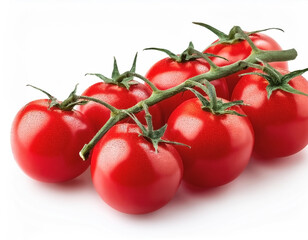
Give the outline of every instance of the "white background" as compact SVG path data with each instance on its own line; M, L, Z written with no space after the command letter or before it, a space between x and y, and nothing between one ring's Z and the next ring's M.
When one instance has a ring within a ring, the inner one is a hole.
M40 93L24 85L29 83L42 88L62 99L68 95L76 83L80 83L79 93L98 80L93 77L84 77L86 72L99 72L109 76L112 68L113 56L117 57L120 71L125 71L130 68L134 55L138 51L137 73L144 74L155 61L165 57L162 53L142 51L145 47L163 47L179 53L188 46L189 41L193 41L197 49L201 50L216 39L214 35L201 27L191 24L192 21L206 22L226 32L234 25L239 25L249 31L270 27L281 27L286 32L272 31L267 33L278 41L284 49L296 47L299 54L298 58L289 64L292 70L308 67L307 22L308 1L195 1L104 1L60 0L48 1L20 0L0 1L0 66L1 110L0 225L0 239L94 239L239 239L308 239L307 223L308 219L308 148L293 156L268 163L252 161L243 174L232 183L222 187L197 193L182 186L173 200L163 208L151 214L135 216L119 213L107 206L96 193L92 185L89 171L75 180L62 184L46 184L37 182L29 178L19 169L12 156L10 146L10 126L16 112L29 101L45 97Z

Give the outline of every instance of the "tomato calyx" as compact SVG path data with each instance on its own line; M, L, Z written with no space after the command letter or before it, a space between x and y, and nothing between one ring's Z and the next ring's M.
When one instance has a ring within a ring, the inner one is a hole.
M187 48L180 54L176 54L167 49L161 48L153 48L155 47L147 48L143 49L146 50L155 50L160 51L166 53L169 57L171 59L179 63L182 63L196 60L196 59L207 57L217 57L227 60L227 59L220 56L214 55L215 54L204 53L204 57L200 55L196 54L197 50L196 51L192 42L190 42L188 48Z
M196 82L194 84L195 86L200 88L207 94L208 98L207 98L201 94L201 93L196 90L192 88L188 88L188 87L185 89L192 91L200 101L202 105L202 109L206 111L208 111L215 115L231 114L245 117L246 115L241 114L236 111L228 109L230 108L237 105L242 105L244 104L242 100L235 101L229 102L223 102L221 99L217 98L215 87L209 82L209 81L205 80L203 81L204 85L200 83Z
M258 59L263 65L263 66L255 64L248 64L251 66L258 69L262 70L262 72L253 72L242 74L239 76L250 75L257 75L262 77L268 81L268 86L266 87L268 100L271 96L274 91L279 90L280 90L294 94L298 94L306 96L308 96L308 94L300 91L294 88L289 84L290 80L291 80L296 77L299 76L308 71L308 68L293 71L284 75L282 74L276 69L271 66L267 63Z
M131 69L128 72L132 74L125 74L127 75L120 74L118 67L116 58L114 57L113 71L112 72L111 78L109 78L101 74L97 73L88 73L85 75L93 75L99 78L104 82L108 84L112 84L117 85L121 87L123 87L129 90L130 86L138 84L138 82L134 81L133 80L133 76L131 76L135 73L136 69L136 65L137 57L138 53L136 53Z
M246 40L241 33L238 32L238 26L236 26L232 27L228 34L225 33L215 28L210 25L204 23L198 22L194 22L192 23L206 28L215 34L215 35L220 39L209 46L214 46L218 44L234 44L240 41ZM270 30L278 30L284 32L282 29L278 28L265 28L267 29L263 29L249 32L245 32L248 36L261 32L267 31Z
M52 108L57 108L63 111L72 111L75 106L78 105L83 105L87 103L89 101L80 99L76 94L78 84L76 84L74 89L70 94L68 97L68 98L61 102L56 98L47 92L39 88L29 84L26 86L29 86L42 92L47 95L50 101L49 100L49 105L48 109L50 110Z
M167 124L166 124L162 127L156 130L154 130L152 120L152 116L149 112L148 107L146 104L142 103L142 106L145 112L145 117L147 125L148 126L143 125L137 118L135 115L130 113L125 110L123 110L127 115L133 119L139 128L140 128L141 132L141 133L138 135L143 137L152 142L154 148L156 153L158 152L158 147L159 143L163 143L179 145L185 146L190 148L191 147L187 145L182 143L170 141L163 139L162 138L167 128Z

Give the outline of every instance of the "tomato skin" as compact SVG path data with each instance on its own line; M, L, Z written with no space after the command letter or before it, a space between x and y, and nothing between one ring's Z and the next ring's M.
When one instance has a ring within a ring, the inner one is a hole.
M211 58L216 65L220 67L232 64L240 60L244 60L246 58L250 55L252 50L250 46L247 41L239 41L233 44L218 44L210 47L203 52L209 53L224 57L229 60L227 61L223 59L215 57ZM264 50L281 50L281 48L275 40L268 36L260 33L256 33L249 36L252 41L259 49ZM238 72L229 76L225 77L228 87L230 95L231 96L235 86L239 80L239 75L247 72L251 72L253 69L249 67L248 69ZM288 62L273 62L269 64L275 68L288 69Z
M99 83L94 84L84 91L82 95L96 98L105 102L119 109L126 109L133 106L139 102L151 96L151 91L143 84L139 83L135 85L130 86L129 90L114 84L110 84L102 82L97 82ZM78 110L88 117L97 131L106 123L110 116L110 110L104 106L98 103L94 102L90 102L85 105L78 106ZM152 115L154 128L160 128L163 124L160 110L158 106L152 106L148 109ZM141 123L145 124L144 111L136 114L137 117ZM127 118L120 122L133 122L133 119Z
M215 115L207 111L201 109L201 102L197 99L190 99L180 105L171 115L168 121L168 127L166 133L166 137L191 146L191 150L182 146L175 146L182 158L184 167L184 181L192 185L203 188L212 187L216 187L228 183L234 179L244 170L250 159L254 141L252 128L248 118L229 114L219 115ZM238 106L230 108L242 114L244 113Z
M158 89L163 90L169 89L178 85L182 83L186 80L192 77L205 73L209 71L209 65L205 60L201 59L185 62L180 63L175 61L170 58L164 58L153 65L147 73L145 77L151 81ZM166 123L170 115L175 108L183 102L196 96L191 91L186 91L164 100L158 103L163 115L165 121ZM223 77L222 79L211 81L211 83L216 87L217 96L224 98L229 98L229 94L226 81Z
M248 76L243 76L235 88L232 97L233 100L242 99L247 105L241 106L249 118L253 126L255 133L255 140L254 153L256 157L266 159L289 156L303 149L308 143L308 97L302 95L285 92L281 90L274 91L268 100L266 88L268 84L267 80L259 76L250 75ZM308 93L308 81L300 76L291 80L289 83L292 87L305 93ZM286 74L286 71L281 71L281 73Z
M183 170L182 162L180 156L173 146L169 144L159 144L158 151L156 154L152 144L143 137L139 137L140 130L138 125L125 123L113 126L99 142L95 147L93 151L91 169L93 183L96 190L104 201L113 208L125 213L134 214L142 214L154 211L160 208L170 201L178 188L182 178Z
M90 160L84 162L79 156L79 152L85 144L91 140L95 133L88 119L78 111L64 111L54 108L48 109L49 105L49 100L44 99L32 101L18 112L13 122L11 134L11 143L13 154L18 164L25 173L32 178L44 182L61 182L73 179L78 176L86 170L90 164Z

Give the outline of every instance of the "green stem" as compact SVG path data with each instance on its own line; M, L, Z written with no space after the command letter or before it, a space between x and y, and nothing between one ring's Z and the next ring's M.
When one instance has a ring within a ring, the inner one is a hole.
M136 113L140 112L143 108L143 104L146 104L147 106L151 106L163 100L171 97L177 94L186 90L186 88L192 88L196 85L192 81L201 82L205 79L209 81L215 80L232 74L240 71L248 67L252 63L258 63L259 59L266 62L286 61L295 59L297 55L296 49L289 49L291 50L277 51L266 51L260 50L256 52L253 51L249 57L244 60L222 67L218 67L209 71L209 72L193 77L178 85L172 88L165 90L159 90L152 84L147 80L145 81L151 86L154 91L150 97L138 103L134 106L124 110L123 111L119 110L112 115L107 122L99 131L89 143L84 146L80 153L81 158L85 160L88 156L90 151L106 132L114 125L121 120L127 117L127 113ZM123 77L128 76L134 76L138 77L141 75L129 72L127 72L122 74Z
M145 82L145 83L149 85L149 87L154 91L152 92L156 92L160 91L153 83L143 76L137 73L129 71L125 72L118 77L119 80L129 77L133 77L133 76L138 78Z
M246 40L252 49L253 52L258 52L261 50L257 47L256 46L250 38L249 35L248 35L245 33L244 32L240 27L237 26L235 27L237 32Z
M117 115L111 116L108 120L104 125L96 134L91 140L88 144L85 144L79 154L81 158L85 161L88 157L90 152L93 148L104 135L109 129L119 121L127 116L124 112L119 112L119 114Z
M209 64L211 68L211 70L214 70L218 68L218 66L205 54L197 50L193 49L192 51L198 56L200 56L200 57L205 59Z
M107 108L114 114L117 114L115 113L119 112L119 110L111 105L107 103L96 98L85 96L77 96L78 99L82 99L92 101L100 104L105 106Z
M136 77L140 79L145 82L145 83L149 85L149 87L154 91L152 92L156 92L160 91L152 82L143 76L139 74L135 73L131 73L131 75Z
M152 116L149 112L148 107L143 101L142 104L142 105L145 112L145 117L147 125L148 134L151 136L153 136L154 130L152 120Z
M199 22L193 22L193 24L199 25L205 27L212 32L220 39L227 39L229 36L228 35L213 27L207 24Z

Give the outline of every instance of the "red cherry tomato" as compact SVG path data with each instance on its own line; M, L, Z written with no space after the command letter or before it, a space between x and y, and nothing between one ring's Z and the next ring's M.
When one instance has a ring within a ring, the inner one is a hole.
M255 142L254 151L256 156L264 158L272 158L288 156L297 152L304 148L308 143L308 97L302 95L289 93L281 90L275 90L268 100L266 88L269 82L262 77L254 75L247 75L242 77L234 90L232 100L242 99L246 105L242 106L242 108L249 118L253 126L255 133ZM292 79L289 83L292 87L300 91L308 94L308 82L301 75ZM286 71L281 71L282 74L286 74Z
M104 136L94 148L92 156L91 170L93 183L96 190L105 202L119 211L132 214L139 214L151 212L160 208L170 201L178 188L182 178L183 170L182 162L180 156L173 146L169 144L159 144L158 148L158 152L155 152L153 144L140 135L141 132L138 125L126 123L113 126Z
M225 59L215 57L211 58L216 65L220 67L232 64L240 60L244 60L246 58L250 55L252 50L250 46L247 41L241 40L233 44L223 44L225 43L215 45L210 47L203 52L217 55L228 59L228 61L224 60ZM275 40L268 36L260 33L259 33L249 35L250 38L257 47L262 50L281 50L281 48ZM227 82L230 95L232 94L233 90L239 79L239 75L248 72L252 72L252 67L247 69L231 75L225 78ZM269 64L275 68L288 69L288 66L287 62L274 62Z
M197 99L190 99L181 104L171 115L168 121L168 127L166 131L166 137L185 144L189 145L191 149L181 146L175 146L182 158L184 166L184 181L195 186L202 187L216 187L228 183L237 177L244 169L248 163L251 155L254 140L252 127L247 117L243 117L229 114L215 115L208 111L201 109L201 102ZM237 106L229 108L243 114L242 110Z
M176 86L182 83L186 80L192 77L205 73L209 71L208 63L203 59L199 59L191 61L183 62L178 62L170 58L166 58L159 61L151 67L151 69L146 73L146 78L153 82L156 87L161 90L165 90ZM158 104L162 112L165 122L167 121L170 115L175 108L183 102L196 96L191 91L185 91L167 99L162 101ZM216 87L217 96L227 99L229 98L229 94L226 82L224 78L210 82Z
M91 140L95 133L89 120L78 111L63 111L54 107L49 110L49 100L44 99L33 101L28 104L17 113L12 126L11 139L11 144L13 153L16 160L19 165L24 172L31 177L37 180L45 182L60 182L69 180L78 176L88 168L90 161L83 161L79 156L79 152L85 144Z
M140 83L130 86L129 91L125 87L121 87L117 85L101 82L99 82L86 89L82 95L96 98L105 102L119 109L126 109L133 106L139 102L150 97L151 93L149 89L145 85ZM78 106L79 111L81 112L89 118L97 131L106 123L110 116L110 110L104 106L98 103L94 102L90 102L85 105ZM154 128L160 128L163 124L160 110L158 106L153 106L148 109L152 115ZM144 110L136 115L139 120L145 125ZM120 122L132 122L131 118L127 118Z

